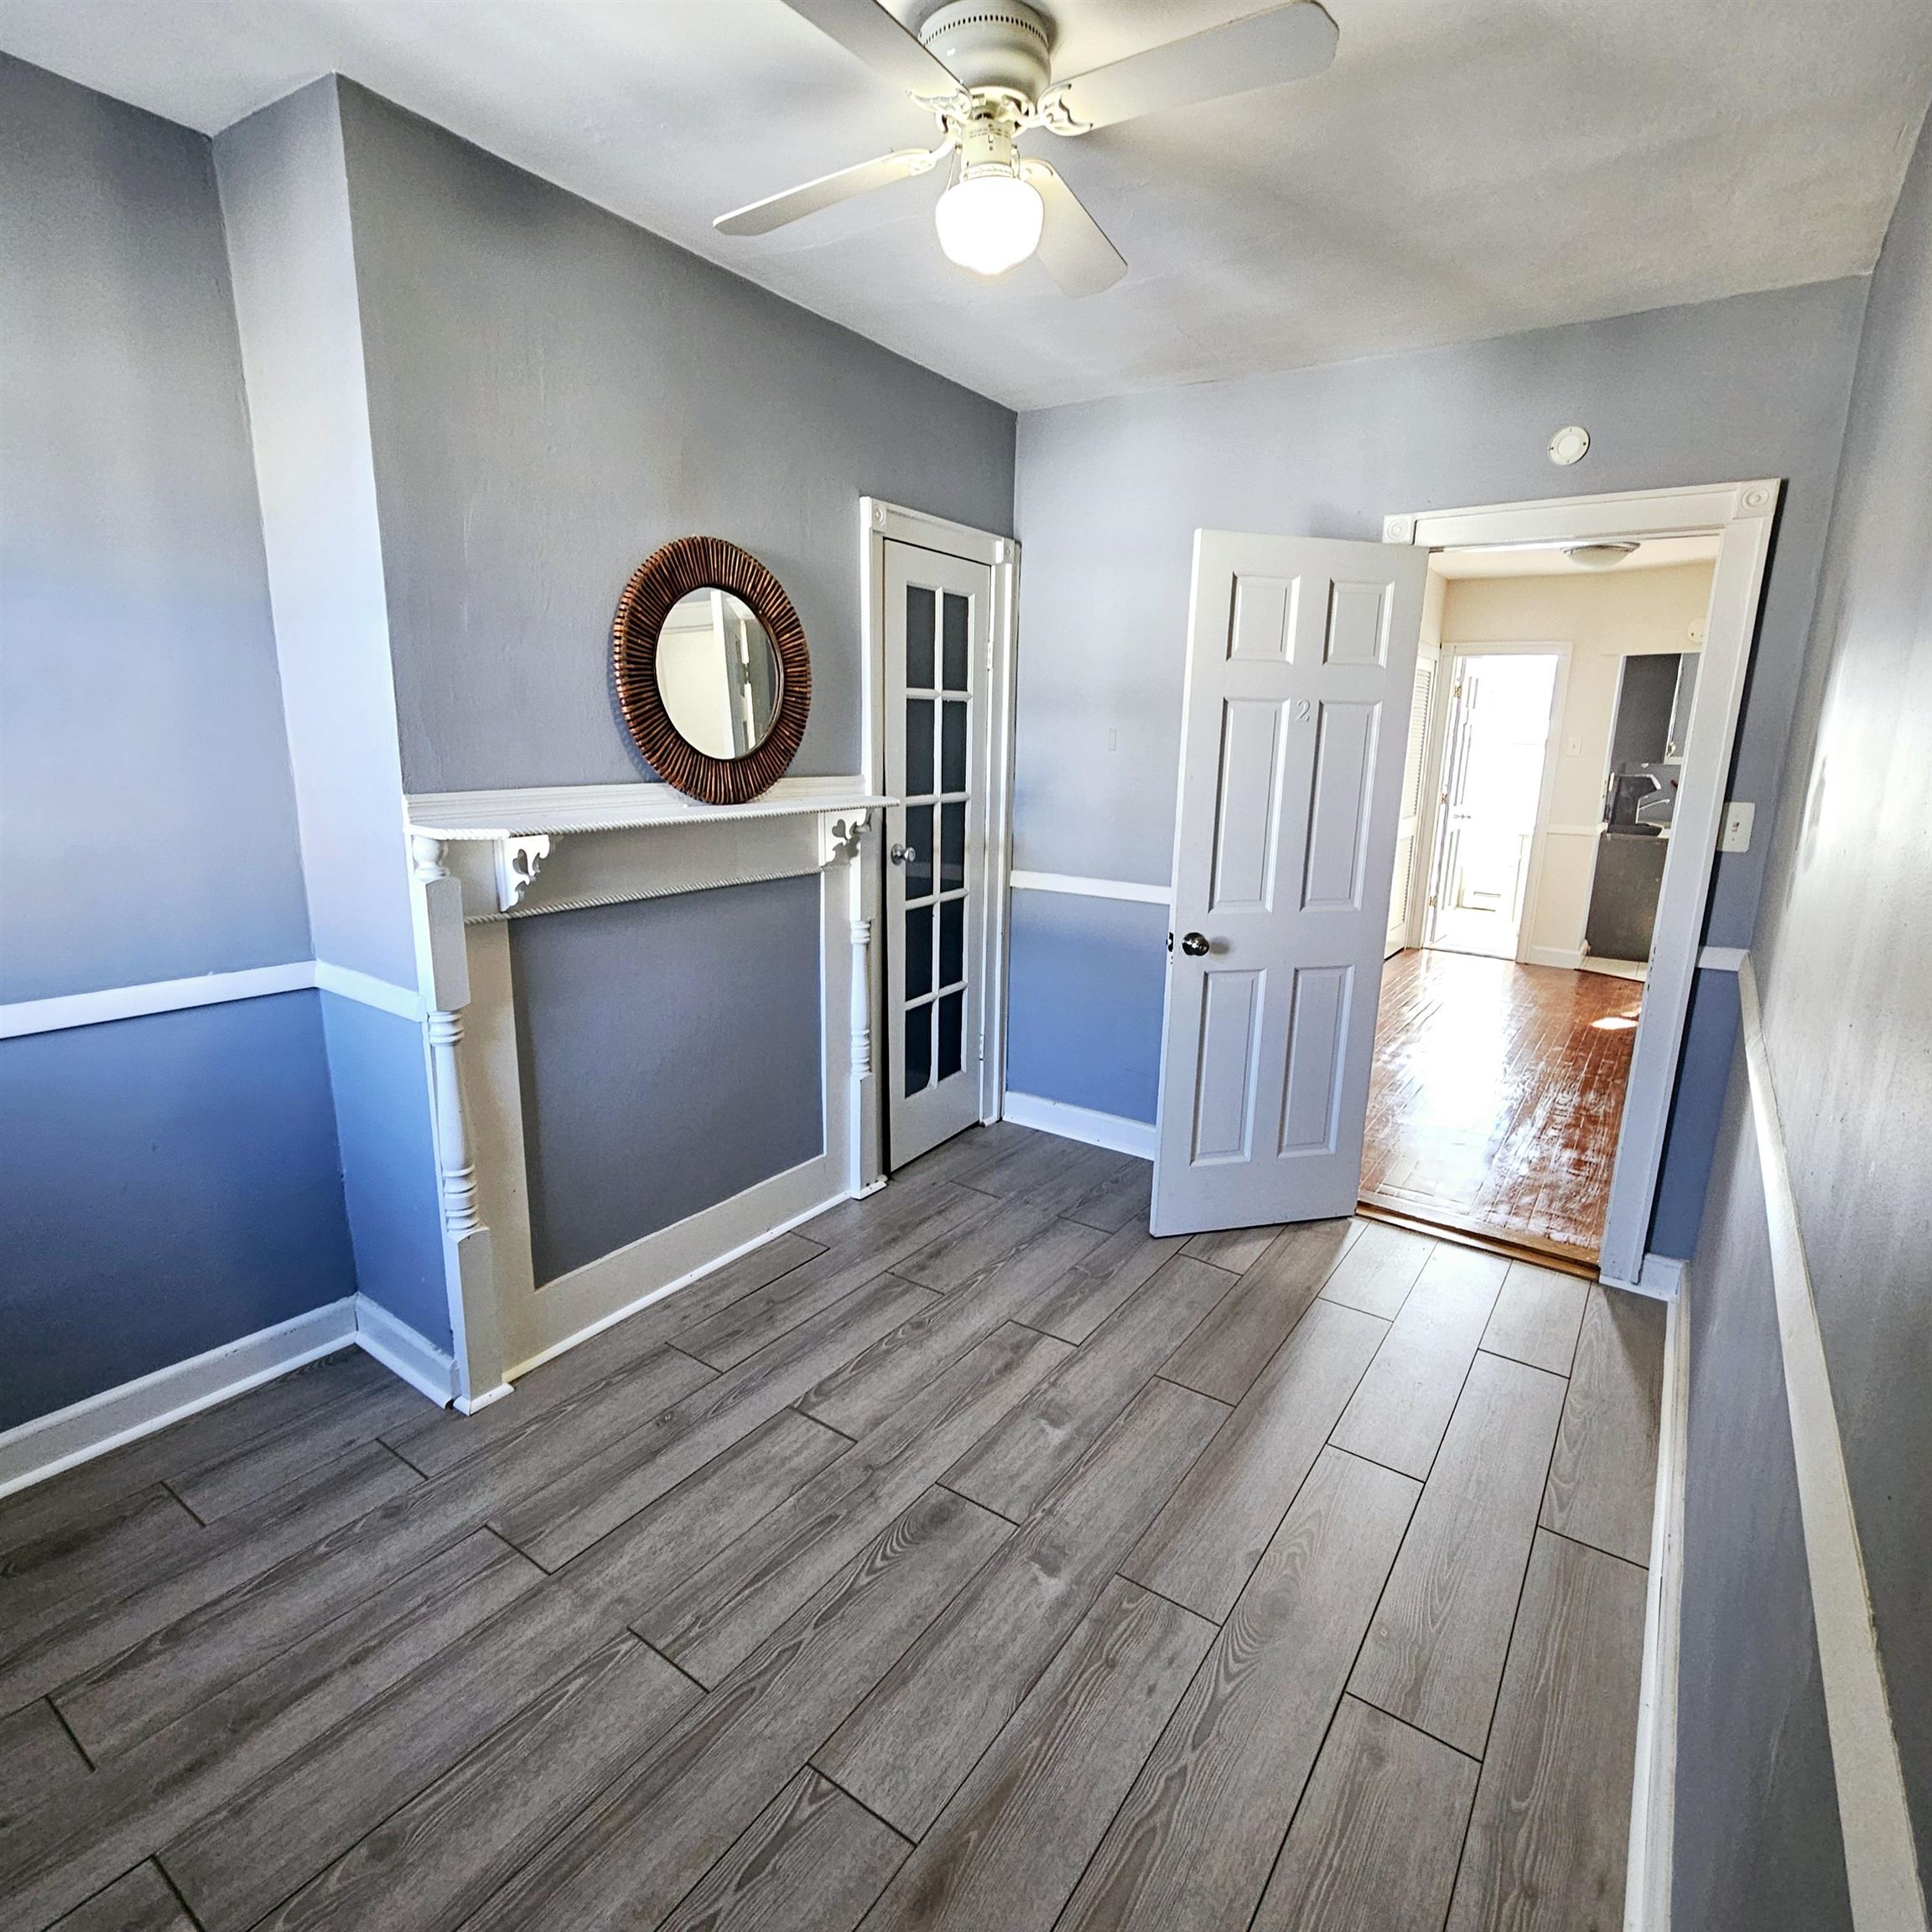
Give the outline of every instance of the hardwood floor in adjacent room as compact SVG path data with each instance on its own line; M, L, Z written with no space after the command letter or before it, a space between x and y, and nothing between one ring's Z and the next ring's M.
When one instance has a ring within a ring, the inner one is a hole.
M1643 987L1625 979L1434 950L1410 949L1392 958L1384 967L1361 1185L1364 1202L1430 1222L1592 1263L1600 1251L1612 1171Z
M1147 1169L1124 1158L1003 1124L950 1142L868 1201L844 1204L545 1364L474 1418L435 1410L359 1353L335 1357L0 1502L0 1925L40 1932L702 1929L799 1932L1613 1932L1621 1924L1665 1311L1559 1274L1359 1221L1159 1241L1146 1234Z

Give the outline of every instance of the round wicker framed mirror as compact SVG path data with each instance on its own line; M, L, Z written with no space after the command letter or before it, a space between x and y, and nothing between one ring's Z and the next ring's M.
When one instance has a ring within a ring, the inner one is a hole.
M612 628L613 673L617 702L639 752L657 776L690 796L713 804L743 803L760 796L787 771L802 741L810 704L810 663L806 636L792 603L773 574L744 549L719 538L693 537L677 539L655 552L630 578L617 606Z

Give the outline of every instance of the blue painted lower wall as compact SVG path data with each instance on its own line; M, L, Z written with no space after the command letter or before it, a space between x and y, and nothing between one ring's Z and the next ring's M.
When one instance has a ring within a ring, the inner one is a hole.
M437 1166L421 1026L387 1012L326 993L320 997L348 1220L360 1291L441 1349L451 1348L451 1328L444 1265Z
M1011 894L1007 1085L1013 1090L1150 1124L1156 1119L1166 975L1166 909L1161 906L1026 890Z
M534 1269L542 1284L817 1156L823 1150L820 982L820 880L814 875L515 921L512 939Z
M0 1043L0 1428L9 1427L354 1293L356 1285L317 995L298 993L25 1036Z
M1739 1028L1737 974L1722 970L1700 970L1695 977L1648 1246L1652 1253L1687 1260L1696 1251Z

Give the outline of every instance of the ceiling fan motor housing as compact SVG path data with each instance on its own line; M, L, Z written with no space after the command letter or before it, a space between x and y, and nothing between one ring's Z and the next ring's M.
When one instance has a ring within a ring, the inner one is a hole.
M994 90L1015 95L1035 103L1051 85L1052 30L1046 18L1021 0L952 0L923 21L917 37L969 91Z

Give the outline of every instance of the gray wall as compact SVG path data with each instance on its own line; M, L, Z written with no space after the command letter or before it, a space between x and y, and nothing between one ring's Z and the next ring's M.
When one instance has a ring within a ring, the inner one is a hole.
M1797 732L1783 792L1761 931L1753 948L1763 990L1767 1041L1924 1871L1932 1872L1932 984L1925 966L1932 931L1932 138L1923 133L1872 287ZM1693 1496L1707 1490L1716 1511L1759 1509L1762 1477L1714 1458L1692 1466ZM1742 1236L1714 1225L1697 1260L1698 1280L1749 1280L1753 1252ZM1764 1633L1778 1647L1784 1696L1803 1668L1801 1636L1787 1622ZM1756 1400L1752 1385L1770 1372L1741 1363L1715 1394L1727 1412ZM1698 1822L1708 1836L1754 1836L1768 1826L1743 1806ZM1693 1561L1721 1566L1726 1548L1706 1554L1690 1544Z
M1690 1366L1690 1431L1681 1606L1674 1924L1700 1932L1848 1932L1851 1923L1786 1404L1760 1172L1749 1120L1742 1056L1738 1054L1729 1083L1703 1241L1687 1275L1683 1305Z
M205 138L11 60L0 60L0 624L5 643L0 758L0 992L14 1001L304 959L311 954L237 344L210 146ZM355 1291L316 995L302 993L21 1037L0 1046L0 1420L5 1428Z
M1730 946L1749 940L1815 583L1866 291L1846 281L1586 324L1450 348L1026 414L1020 422L1015 523L1026 550L1021 595L1015 865L1026 869L1166 884L1170 875L1192 535L1197 526L1374 540L1386 514L1441 506L1770 475L1789 479L1737 758L1732 795L1760 803L1757 849L1721 859L1706 939ZM1016 970L1011 990L1016 1035L1068 994ZM1592 454L1576 470L1553 470L1544 451L1550 431L1571 421L1591 428ZM1722 1057L1685 1075L1709 1119L1728 1063ZM1055 952L1067 970L1102 984L1103 969L1078 965L1071 937ZM1067 1086L1078 1077L1071 1059L1032 1074ZM1671 1237L1687 1253L1680 1213Z
M613 782L645 776L609 696L609 624L626 578L649 552L674 536L704 532L739 543L774 570L796 605L813 649L813 714L795 769L807 774L856 771L860 755L859 495L869 492L1001 532L1010 524L1014 424L1012 413L777 299L345 83L341 88L406 782L411 791Z
M0 999L19 1000L302 959L310 950L237 343L209 144L203 137L0 55L0 889L5 893Z
M536 1280L541 1284L823 1152L819 1019L819 880L813 875L517 920L511 928ZM688 969L693 954L712 962L701 977Z
M323 80L226 130L215 144L247 389L278 652L286 700L308 900L318 958L410 988L416 978L407 862L400 831L402 787L348 197L335 83Z
M243 359L312 929L318 958L413 990L417 978L387 599L338 85L325 78L226 129L214 143ZM451 1336L421 1028L388 1014L328 998L325 1034L338 1121L344 1187L361 1291L441 1348Z

